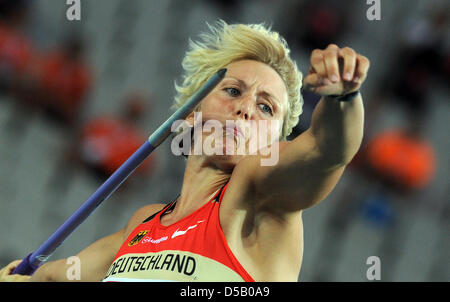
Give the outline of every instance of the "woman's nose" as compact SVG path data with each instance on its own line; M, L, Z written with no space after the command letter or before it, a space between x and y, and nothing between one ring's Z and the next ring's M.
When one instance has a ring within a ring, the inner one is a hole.
M247 112L240 110L238 110L237 115L241 117L245 120L249 120L249 114Z
M245 120L250 120L252 119L253 111L253 102L254 102L251 96L248 96L243 98L237 102L237 107L235 110L237 116Z

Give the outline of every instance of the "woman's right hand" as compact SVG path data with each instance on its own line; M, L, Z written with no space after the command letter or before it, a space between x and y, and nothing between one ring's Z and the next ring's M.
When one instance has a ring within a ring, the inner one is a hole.
M0 282L27 282L32 277L27 275L11 274L16 267L23 261L21 260L15 260L0 270Z

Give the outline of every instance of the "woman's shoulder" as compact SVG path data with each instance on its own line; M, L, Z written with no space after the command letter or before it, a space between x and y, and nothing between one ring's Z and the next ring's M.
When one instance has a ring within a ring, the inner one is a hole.
M132 215L128 222L126 227L125 228L125 238L127 238L132 231L147 218L152 215L163 209L166 205L167 204L156 203L158 204L150 204L140 208Z

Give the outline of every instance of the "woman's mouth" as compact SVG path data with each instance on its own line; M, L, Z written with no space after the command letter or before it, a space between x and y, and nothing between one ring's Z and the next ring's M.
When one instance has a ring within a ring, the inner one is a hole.
M245 137L245 136L242 130L239 126L235 125L227 125L226 127L226 131L230 133L234 136L240 137L240 138L244 139Z

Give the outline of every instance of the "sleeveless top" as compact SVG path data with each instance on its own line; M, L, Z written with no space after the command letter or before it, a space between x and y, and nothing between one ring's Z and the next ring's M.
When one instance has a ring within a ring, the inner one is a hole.
M118 281L198 281L202 282L209 281L239 281L254 282L254 280L246 271L235 257L229 247L219 221L219 208L225 191L228 186L228 182L212 199L194 212L169 226L162 226L160 219L163 214L172 210L176 202L169 204L160 211L154 214L142 222L128 237L119 250L103 281L109 282Z

